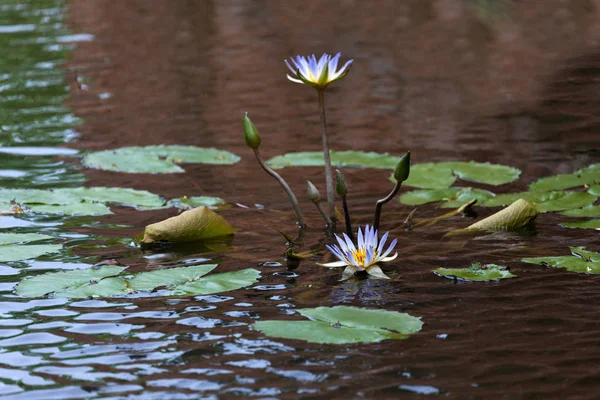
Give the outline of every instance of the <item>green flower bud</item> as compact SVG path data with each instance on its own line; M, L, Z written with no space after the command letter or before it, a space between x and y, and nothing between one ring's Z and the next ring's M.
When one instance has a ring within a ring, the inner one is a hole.
M344 176L340 170L336 168L335 172L336 178L336 191L339 196L344 197L347 195L347 188Z
M248 146L253 149L256 149L260 146L261 142L260 134L255 126L249 118L246 111L243 122L244 126L244 134L245 140Z
M410 172L410 150L405 155L401 157L394 171L394 177L398 182L402 182L408 179Z
M315 203L319 203L321 198L320 199L320 194L318 190L312 182L308 181L307 182L307 190L308 196L311 201Z

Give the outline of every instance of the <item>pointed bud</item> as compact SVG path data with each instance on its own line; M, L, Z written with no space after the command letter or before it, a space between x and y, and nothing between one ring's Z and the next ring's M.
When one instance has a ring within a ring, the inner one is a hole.
M405 155L401 157L395 169L394 173L394 177L397 182L402 182L408 179L410 172L410 150Z
M347 195L347 188L344 176L340 170L336 168L335 172L336 178L336 191L339 196L344 197Z
M247 144L250 148L255 149L259 147L261 143L261 139L258 130L249 118L246 111L243 122L244 128L244 136Z
M312 182L308 181L307 182L307 190L308 196L311 201L315 203L319 203L321 198L320 199L320 194L318 190Z

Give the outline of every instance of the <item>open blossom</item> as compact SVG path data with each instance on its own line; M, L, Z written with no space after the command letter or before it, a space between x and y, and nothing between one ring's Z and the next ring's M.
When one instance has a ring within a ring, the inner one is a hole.
M339 53L332 57L327 54L323 54L318 61L314 55L306 57L302 56L290 57L291 63L285 60L286 65L291 71L293 75L287 75L288 79L295 83L306 84L314 87L320 90L325 89L329 84L346 76L349 71L349 68L353 60L348 61L337 71L338 63L341 53Z
M399 255L396 253L392 256L388 256L393 250L398 241L395 238L384 252L385 243L388 237L387 231L378 241L378 231L366 224L364 237L360 227L358 230L358 240L357 247L345 233L342 238L335 235L339 245L326 246L338 259L339 261L317 265L333 268L340 267L346 267L341 280L349 279L356 272L365 271L371 276L383 279L389 279L376 263L392 261Z

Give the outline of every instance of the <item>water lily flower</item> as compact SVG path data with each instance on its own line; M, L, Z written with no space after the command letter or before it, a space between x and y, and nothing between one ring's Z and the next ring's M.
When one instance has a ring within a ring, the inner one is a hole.
M285 60L286 65L291 71L293 75L291 77L288 73L287 78L291 81L297 83L310 85L319 90L325 89L329 84L346 76L349 71L349 67L354 60L347 61L341 69L337 70L338 63L341 53L337 53L334 57L324 53L318 61L314 55L306 57L300 55L290 58L292 64Z
M389 279L377 264L381 262L388 262L393 260L399 255L396 253L392 256L388 256L393 250L398 241L395 238L384 252L384 248L388 235L387 231L378 241L378 231L366 224L364 236L360 228L358 230L358 241L356 247L351 239L344 233L342 238L335 235L339 245L325 246L340 260L333 262L318 265L332 268L345 267L341 280L346 280L353 276L355 272L365 271L370 276L381 279Z

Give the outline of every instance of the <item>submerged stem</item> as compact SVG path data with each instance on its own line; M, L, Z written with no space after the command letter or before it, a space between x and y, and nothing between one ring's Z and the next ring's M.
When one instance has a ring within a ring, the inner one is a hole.
M327 134L327 130L324 99L324 90L317 90L318 94L319 107L320 111L320 118L322 125L322 142L324 158L326 181L326 187L328 211L331 222L330 228L335 231L336 217L335 213L334 194L335 190L334 185L330 156Z
M295 213L298 220L297 223L300 228L304 228L306 226L304 221L304 217L296 197L284 179L267 165L262 157L259 152L258 148L253 148L255 155L258 162L265 171L270 175L277 180L287 194L291 203Z
M384 204L388 202L396 195L400 188L402 182L398 181L390 194L384 198L377 201L376 206L374 219L373 226L375 230L378 230L379 228L380 217L381 211L383 204Z

